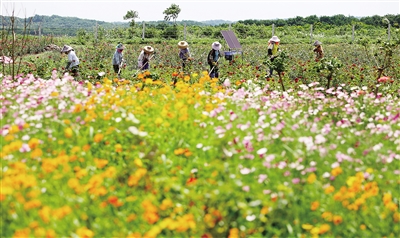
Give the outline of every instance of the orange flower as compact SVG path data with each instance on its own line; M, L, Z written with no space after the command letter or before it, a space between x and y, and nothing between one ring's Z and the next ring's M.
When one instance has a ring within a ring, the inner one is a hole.
M108 160L104 159L102 159L94 158L94 161L96 165L96 167L100 169L104 167L108 164Z
M118 197L114 195L113 195L109 197L108 200L109 203L115 206L121 206L122 204L118 199Z
M337 176L343 172L341 167L337 167L333 169L332 168L331 175L336 177Z
M36 138L33 138L29 140L28 144L31 149L34 149L39 145L40 141L40 140Z
M82 149L84 151L88 151L90 149L90 145L88 144L87 144L83 146Z
M94 142L98 143L102 141L104 137L104 135L100 133L98 135L97 133L94 137Z
M320 227L319 234L323 234L329 231L330 229L330 225L328 224L322 224Z
M329 194L335 191L335 188L331 185L327 187L324 192L326 193L324 194Z
M314 211L319 207L320 203L317 201L313 201L315 202L312 202L311 206L311 210Z
M342 223L343 222L343 218L342 217L338 215L334 215L333 218L333 223L336 225L338 225Z

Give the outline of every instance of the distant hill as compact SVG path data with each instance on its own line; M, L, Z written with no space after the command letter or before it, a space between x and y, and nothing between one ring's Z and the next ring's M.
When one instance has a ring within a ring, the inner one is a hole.
M40 34L47 35L51 34L58 35L76 35L76 32L80 29L88 31L94 31L95 28L113 29L114 28L125 28L129 27L129 22L109 22L86 19L83 19L75 17L64 17L56 15L48 16L40 15L36 15L32 17L32 23L30 26L30 34L36 35ZM189 20L179 21L175 22L179 25L196 26L205 26L210 25L212 26L231 23L230 21L218 20L210 20L201 22ZM25 18L20 18L16 17L17 31L22 31L24 27ZM166 24L166 21L150 21L144 23L154 25L162 24ZM2 21L2 23L7 29L8 21ZM137 21L136 24L142 24L142 22ZM168 22L167 24L172 24L172 22ZM29 20L30 16L25 19ZM6 20L9 17L5 17ZM1 17L3 20L3 15Z

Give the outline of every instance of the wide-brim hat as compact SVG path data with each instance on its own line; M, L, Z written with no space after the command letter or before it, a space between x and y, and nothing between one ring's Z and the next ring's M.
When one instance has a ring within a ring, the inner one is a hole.
M322 45L322 42L321 42L317 40L316 40L313 45L316 46Z
M123 50L125 48L122 43L120 43L116 46L116 50L117 49Z
M219 42L215 42L213 43L212 44L212 49L216 50L220 50L222 46Z
M273 42L280 42L280 39L276 36L274 36L268 41Z
M154 52L154 48L150 46L147 46L143 47L144 52L149 53L153 53Z
M181 49L186 49L188 47L188 43L185 41L182 41L178 42L178 47Z
M73 49L71 46L65 45L64 45L61 51L61 53L67 52Z

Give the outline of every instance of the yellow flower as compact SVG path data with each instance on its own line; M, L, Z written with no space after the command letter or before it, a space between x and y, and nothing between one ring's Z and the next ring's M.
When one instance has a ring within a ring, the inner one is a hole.
M16 125L12 125L9 130L10 135L11 134L14 134L20 131L18 126Z
M94 236L94 232L89 229L85 227L81 227L83 228L79 228L76 232L77 235L81 238L92 238Z
M121 144L117 144L113 147L115 147L115 151L118 152L122 152L123 150L122 145Z
M311 230L313 227L313 225L306 223L307 224L302 224L302 228L305 230Z
M34 149L31 153L31 158L37 158L42 156L43 154L42 150L39 148Z
M392 195L390 193L386 193L383 195L383 199L382 199L385 206L390 202L392 201Z
M159 117L157 119L156 117L155 123L158 127L161 123L162 125L163 119Z
M138 158L137 157L134 161L134 164L138 167L142 167L143 166L143 162Z
M65 128L64 130L64 134L66 138L71 138L73 136L73 132L71 128L67 127L69 128Z
M312 173L308 176L307 181L310 185L311 184L314 183L316 179L316 175L313 173Z
M40 140L36 138L33 138L29 140L28 143L28 144L31 149L34 149L39 145L40 141Z
M348 178L346 182L349 187L351 187L356 180L356 177L352 176Z

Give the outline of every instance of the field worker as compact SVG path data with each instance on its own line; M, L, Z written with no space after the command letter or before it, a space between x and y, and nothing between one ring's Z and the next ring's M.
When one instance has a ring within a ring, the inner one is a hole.
M189 48L188 47L188 43L185 41L180 41L179 43L178 41L179 54L179 58L181 59L182 63L182 67L184 70L187 62L192 60Z
M150 61L153 56L154 50L154 48L150 46L144 46L138 58L138 66L139 70L146 70L150 68Z
M322 46L322 42L321 42L317 40L318 41L315 41L313 45L315 46L314 50L313 51L316 55L315 61L317 61L317 62L324 57L324 54Z
M68 60L64 73L69 72L71 73L71 76L75 77L79 76L79 59L76 55L74 50L71 46L65 45L64 45L61 51L61 53L63 53L67 54L68 58Z
M277 57L279 49L279 45L280 39L276 36L274 36L269 40L268 45L267 53L270 60L272 62L274 61L275 57ZM266 78L271 77L273 72L272 67L269 71L269 73L266 77Z
M124 47L122 43L118 43L117 47L116 45L116 50L113 56L112 61L114 72L119 75L118 76L120 79L120 75L122 68L126 66L126 64L124 64L125 60L123 58L123 53Z
M208 54L207 59L207 61L210 67L209 76L212 78L217 78L219 77L219 73L218 62L221 56L220 50L222 46L221 45L219 42L213 42L211 46L212 48Z

